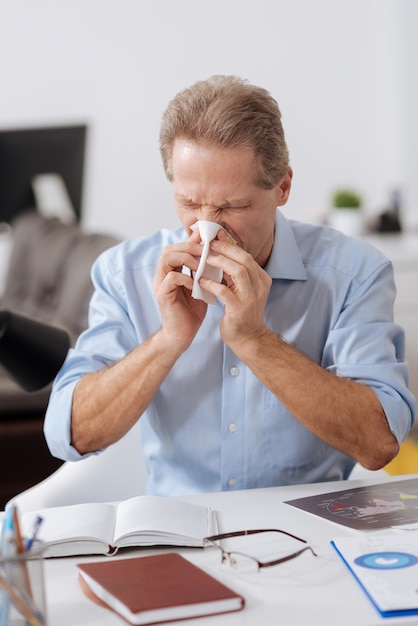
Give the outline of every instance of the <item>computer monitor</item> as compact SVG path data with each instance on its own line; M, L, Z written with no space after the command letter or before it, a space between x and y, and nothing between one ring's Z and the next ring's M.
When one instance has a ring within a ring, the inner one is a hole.
M0 130L0 222L9 222L24 209L35 207L35 202L31 184L34 176L44 174L58 174L64 181L78 220L81 218L84 163L87 128L86 124L74 126L44 127Z

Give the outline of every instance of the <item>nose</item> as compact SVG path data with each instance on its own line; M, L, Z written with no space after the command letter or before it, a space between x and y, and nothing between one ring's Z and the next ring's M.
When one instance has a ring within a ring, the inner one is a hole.
M199 220L206 221L210 221L218 223L222 222L221 221L221 211L216 207L208 205L201 205L199 212Z

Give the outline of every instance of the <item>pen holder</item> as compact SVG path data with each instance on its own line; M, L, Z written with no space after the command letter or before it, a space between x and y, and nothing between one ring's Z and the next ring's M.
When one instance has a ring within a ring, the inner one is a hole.
M43 557L44 547L40 542L35 542L31 550L27 552L9 557L0 555L0 626L47 626L44 573L44 561Z

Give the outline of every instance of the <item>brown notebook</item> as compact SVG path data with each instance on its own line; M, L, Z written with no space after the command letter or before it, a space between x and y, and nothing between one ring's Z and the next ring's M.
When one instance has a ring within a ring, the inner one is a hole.
M120 614L124 619L133 624L151 624L194 617L237 611L244 607L244 599L238 594L177 553L165 553L157 555L78 564L81 586L86 595Z

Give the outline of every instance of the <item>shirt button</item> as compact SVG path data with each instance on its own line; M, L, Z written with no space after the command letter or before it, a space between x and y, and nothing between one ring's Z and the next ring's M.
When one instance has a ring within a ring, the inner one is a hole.
M230 368L230 375L236 377L234 376L238 376L239 372L239 369L235 366L234 366Z
M236 478L232 478L228 479L228 486L231 487L235 487L237 483L237 482Z
M238 428L237 424L233 423L230 423L228 427L229 431L232 432L236 432Z

